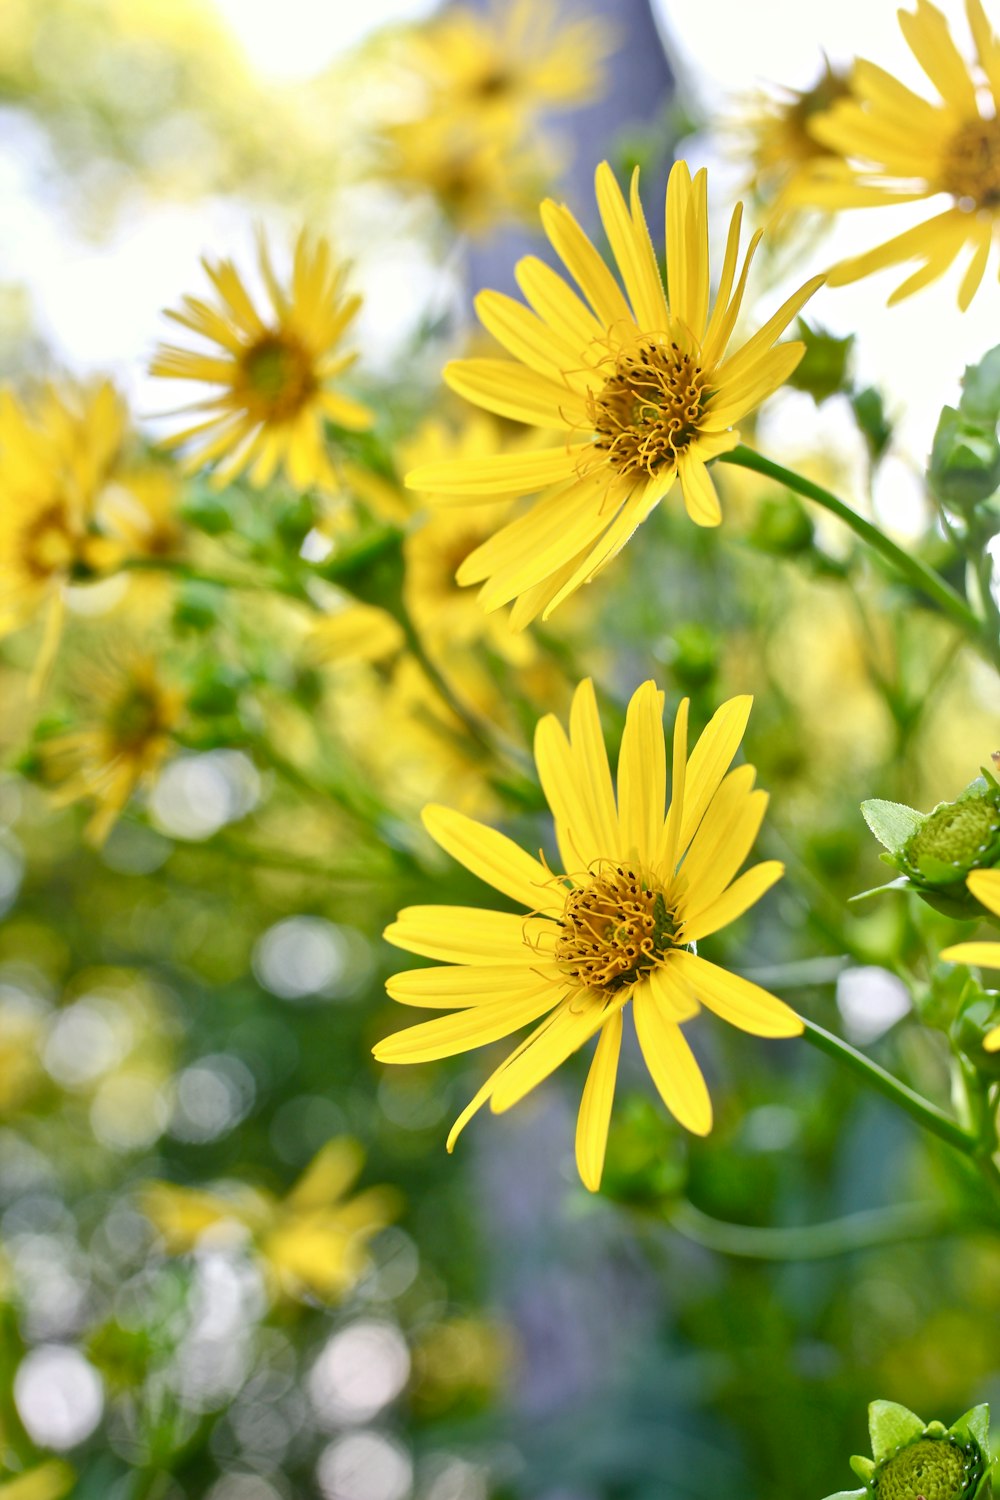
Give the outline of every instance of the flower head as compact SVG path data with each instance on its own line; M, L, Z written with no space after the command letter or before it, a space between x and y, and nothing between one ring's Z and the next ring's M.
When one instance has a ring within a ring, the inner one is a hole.
M597 203L625 287L625 292L567 208L548 200L540 212L549 239L583 294L535 256L518 262L517 278L531 308L497 292L483 291L476 300L480 320L514 359L477 358L455 361L444 370L449 386L474 403L509 419L563 434L558 446L419 467L405 482L458 503L545 492L529 512L506 525L465 560L458 574L460 584L485 583L479 599L488 610L518 599L511 619L517 627L552 609L605 566L679 479L689 516L700 525L717 526L722 514L706 464L739 442L734 425L784 381L803 355L802 343L773 345L822 280L807 282L743 347L727 356L758 234L737 273L742 206L733 213L716 302L710 309L706 173L692 179L683 161L671 170L666 197L667 289L666 295L633 174L629 205L606 162L596 170Z
M87 828L88 838L101 845L136 789L151 783L174 748L174 733L183 715L183 693L164 677L154 657L129 649L82 667L76 677L77 696L82 700L83 723L72 731L46 739L40 748L47 778L58 787L55 800L62 806L83 799L94 801L95 812Z
M854 1456L850 1466L864 1482L864 1488L831 1496L828 1500L961 1500L986 1500L992 1495L988 1405L972 1408L947 1429L940 1420L927 1423L904 1406L879 1399L869 1405L869 1424L873 1457Z
M746 726L751 700L734 698L721 708L687 757L687 701L682 702L674 726L672 800L665 815L666 755L662 721L663 695L648 681L630 701L618 765L617 801L611 779L592 683L586 679L575 692L568 737L553 714L537 725L535 756L542 785L554 815L561 871L557 875L502 834L442 806L425 809L424 825L442 848L528 913L427 906L407 908L385 932L391 943L444 964L397 974L386 982L390 995L404 1004L455 1011L390 1036L373 1049L382 1062L409 1063L445 1057L501 1039L533 1023L539 1023L491 1075L451 1130L449 1149L471 1115L489 1100L494 1113L510 1108L596 1034L599 1039L582 1099L576 1145L579 1174L592 1191L600 1185L626 1007L630 1003L645 1061L669 1111L689 1130L704 1135L712 1128L712 1110L704 1079L681 1028L704 1005L742 1030L768 1037L797 1035L802 1022L783 1002L696 954L694 944L732 922L758 900L783 873L777 861L761 862L736 879L760 826L768 797L753 789L754 769L746 765L727 773Z
M764 94L755 97L738 123L738 149L742 161L748 157L752 166L746 190L770 205L774 221L788 209L790 200L803 179L808 180L811 169L818 160L836 158L833 150L817 139L813 129L814 122L826 113L834 103L849 94L848 77L824 59L823 71L811 87L804 90L784 89L779 96Z
M227 1191L198 1190L163 1182L151 1183L144 1192L142 1202L146 1215L161 1232L171 1253L180 1254L192 1250L202 1237L249 1240L284 1295L299 1297L309 1293L329 1301L339 1300L366 1270L366 1242L394 1218L399 1206L391 1189L375 1187L347 1196L363 1166L363 1152L356 1141L342 1136L326 1143L284 1199L241 1184Z
M49 659L57 642L64 588L74 578L106 568L118 550L102 532L97 513L101 492L117 462L125 427L125 408L111 384L105 381L89 387L46 387L38 400L29 405L7 392L0 395L0 489L5 497L0 520L0 636L21 627L48 607L49 614L48 640L42 654Z
M185 296L182 309L166 314L216 348L206 353L172 345L161 346L151 366L153 375L208 384L216 392L185 410L202 413L201 418L168 439L170 446L188 445L191 467L214 463L220 484L246 471L253 485L265 485L282 466L293 484L335 486L336 480L324 440L324 419L351 430L364 430L374 420L369 410L334 387L334 380L354 362L356 355L337 353L338 343L360 307L360 297L343 295L346 268L335 261L328 241L320 236L313 244L304 230L297 240L290 284L286 289L277 278L264 237L259 242L259 265L270 305L261 312L232 261L202 262L218 296L218 305Z
M1000 46L979 0L965 0L977 55L976 64L968 64L956 46L944 15L928 0L917 0L915 12L898 12L903 36L938 96L932 101L914 92L876 64L859 58L852 73L852 97L841 100L809 127L816 140L835 156L817 163L810 179L803 181L795 196L802 203L833 210L929 200L942 193L951 200L945 209L869 251L839 263L829 274L830 285L843 285L889 266L920 262L891 295L892 304L942 276L966 247L970 254L958 294L959 306L965 311L982 281L1000 216Z
M970 941L951 946L941 952L941 958L949 962L979 965L1000 970L1000 942ZM1000 916L1000 869L974 871L967 876L967 886L979 903L995 916ZM982 1040L983 1049L990 1052L1000 1051L1000 1024L986 1033Z

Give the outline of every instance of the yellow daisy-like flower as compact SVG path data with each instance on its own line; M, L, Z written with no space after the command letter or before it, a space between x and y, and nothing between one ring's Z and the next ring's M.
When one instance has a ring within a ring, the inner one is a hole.
M326 1143L284 1199L239 1183L227 1192L194 1189L163 1182L151 1183L142 1194L142 1210L163 1235L169 1252L180 1255L194 1248L202 1237L212 1232L224 1236L228 1226L245 1239L249 1235L259 1257L283 1294L295 1297L311 1294L332 1302L341 1298L367 1269L366 1241L392 1221L398 1211L398 1197L390 1187L374 1187L347 1197L363 1165L364 1155L357 1141L342 1136Z
M915 12L898 12L904 38L939 97L934 102L918 95L876 64L859 58L853 67L851 99L842 100L810 126L816 139L842 159L826 169L819 163L812 181L802 184L801 202L832 210L920 201L944 194L951 200L941 212L865 253L840 262L829 273L829 285L844 285L884 268L915 261L921 263L890 295L893 304L943 275L966 246L971 254L957 294L960 308L966 310L982 281L1000 216L1000 45L979 0L965 0L979 64L968 65L956 46L945 17L929 0L918 0ZM853 168L845 177L844 163Z
M53 800L59 806L85 799L93 800L97 808L87 827L87 837L97 845L102 844L136 789L152 782L175 747L174 734L183 715L184 699L180 690L164 679L155 658L130 650L79 669L75 686L84 702L84 722L79 728L43 741L41 754L47 777L59 787Z
M971 941L954 945L942 951L940 956L944 961L979 965L1000 970L1000 942ZM1000 916L1000 869L972 871L965 882L975 898L992 914ZM1000 1024L985 1035L982 1048L987 1051L1000 1051Z
M5 498L0 514L0 636L10 634L44 612L45 630L34 673L34 688L39 687L54 657L61 633L66 585L75 578L90 576L113 565L122 550L102 533L97 512L102 490L118 462L125 426L125 407L109 381L81 388L47 386L31 407L8 392L0 393L0 490Z
M375 1056L388 1064L430 1061L493 1042L545 1017L488 1079L451 1130L449 1151L466 1122L487 1100L497 1114L510 1108L596 1034L600 1033L579 1111L575 1151L581 1179L594 1192L600 1185L626 1006L629 1002L648 1069L669 1111L690 1131L704 1135L712 1128L712 1109L705 1082L681 1028L704 1005L737 1027L756 1035L783 1038L801 1033L802 1023L788 1006L748 980L729 973L695 953L695 944L738 918L784 873L778 861L761 862L736 879L756 837L767 802L748 764L726 773L740 743L751 706L749 697L733 698L719 710L687 757L687 699L681 703L673 729L672 800L665 815L666 754L662 720L663 694L646 681L629 703L618 766L616 802L592 684L588 678L574 693L568 738L554 714L537 724L534 757L553 814L563 874L557 875L500 833L440 805L426 808L423 822L436 842L466 868L527 909L527 914L429 905L404 909L384 933L390 943L444 964L402 972L386 981L389 995L407 1005L458 1010L392 1035L374 1047Z
M530 307L492 290L475 299L480 320L514 359L467 358L447 365L444 379L458 394L501 416L566 435L557 447L421 467L406 477L407 486L463 501L546 492L528 513L505 526L466 559L458 574L460 584L484 583L479 600L489 610L517 599L511 621L519 628L541 612L543 617L608 564L679 478L688 514L701 526L717 526L722 512L706 464L739 442L734 425L783 383L802 357L803 343L774 344L823 279L809 281L740 349L725 355L743 297L752 254L761 236L755 234L737 277L742 204L733 213L716 302L711 303L705 171L692 180L685 162L671 170L666 195L667 291L666 296L633 174L629 205L606 162L596 170L597 201L625 291L566 207L547 200L540 211L547 236L584 295L536 257L525 257L517 265L517 279Z
M613 46L609 29L593 16L567 21L553 0L508 0L484 14L462 6L452 6L411 34L412 60L431 92L430 107L436 116L506 117L527 118L543 110L588 102L600 93L603 82L602 62Z
M290 286L286 289L277 278L264 237L259 242L259 267L271 306L260 312L232 261L202 262L219 299L217 305L185 296L182 309L166 315L217 347L213 353L161 345L151 367L153 375L208 384L217 392L185 410L208 414L168 439L168 446L188 445L191 468L214 463L216 480L222 485L245 471L253 485L264 486L282 466L294 485L335 487L336 477L324 442L324 418L350 430L364 430L373 423L371 411L336 388L334 382L358 357L353 353L337 353L339 342L361 305L360 296L344 296L346 267L336 262L325 237L312 243L304 230L296 243Z
M383 131L385 154L378 171L398 189L433 196L444 218L457 230L475 236L488 233L501 223L527 220L534 211L540 193L554 174L554 160L538 141L531 142L510 132L500 133L483 128L483 122L434 117L388 126Z
M832 161L836 153L816 139L813 128L815 121L849 93L849 79L824 60L824 68L816 82L807 90L784 89L780 96L759 93L736 123L737 147L741 161L749 158L752 170L747 183L747 191L770 207L772 225L789 207L789 202L804 181L810 180L812 169L818 160Z

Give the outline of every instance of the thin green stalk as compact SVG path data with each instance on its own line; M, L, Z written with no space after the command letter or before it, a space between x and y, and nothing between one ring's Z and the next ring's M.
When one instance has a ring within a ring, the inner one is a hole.
M232 591L277 593L295 598L304 603L311 602L302 585L289 578L275 574L253 575L237 575L215 572L191 565L181 559L134 557L124 560L120 565L120 571L165 573L186 582L199 583Z
M943 1111L897 1079L860 1051L810 1020L803 1018L805 1039L813 1046L849 1066L877 1090L892 1101L926 1129L966 1155L974 1158L981 1153L980 1143L976 1136Z
M958 1220L952 1207L938 1203L918 1203L890 1206L859 1212L831 1221L811 1225L780 1227L750 1226L721 1221L702 1212L685 1199L669 1207L666 1217L670 1226L690 1241L717 1252L738 1258L767 1261L801 1261L825 1259L869 1249L946 1235L982 1226L982 1219Z
M878 528L825 488L741 445L720 456L718 462L728 463L766 475L806 498L815 502L840 519L868 546L890 564L899 575L938 606L940 610L953 620L994 665L1000 669L1000 643L963 597L937 573L895 543Z

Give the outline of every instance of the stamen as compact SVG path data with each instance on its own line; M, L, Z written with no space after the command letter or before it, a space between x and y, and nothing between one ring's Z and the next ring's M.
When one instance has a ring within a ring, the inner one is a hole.
M668 344L650 340L618 353L614 372L600 392L588 398L588 411L596 435L595 446L606 453L610 462L622 475L642 471L651 476L674 461L697 435L699 422L708 395L707 377L694 355L684 352L675 341Z
M584 989L603 989L613 993L632 984L663 960L666 951L672 946L678 929L663 892L656 889L642 871L627 866L613 865L609 869L593 875L589 883L568 892L553 955L566 974Z

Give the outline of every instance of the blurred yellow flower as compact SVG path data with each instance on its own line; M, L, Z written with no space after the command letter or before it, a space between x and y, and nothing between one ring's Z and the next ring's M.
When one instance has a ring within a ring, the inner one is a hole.
M399 189L432 195L445 218L456 229L475 235L488 233L500 223L530 218L546 181L551 177L555 163L537 142L529 145L526 141L485 131L479 121L462 122L446 118L433 118L385 126L382 132L384 147L379 173Z
M450 1131L449 1150L467 1121L488 1100L495 1114L511 1108L594 1035L600 1033L577 1118L576 1157L581 1179L592 1192L600 1186L626 1006L629 1000L647 1067L668 1109L689 1131L706 1135L712 1126L712 1107L701 1072L680 1027L702 1004L750 1034L780 1038L801 1033L803 1023L783 1002L696 954L694 944L737 919L782 876L782 864L769 860L734 878L751 850L768 802L748 764L726 774L742 738L752 700L734 697L717 712L688 758L686 699L681 703L674 726L672 800L665 818L666 772L662 695L651 681L640 686L629 705L619 758L616 802L592 684L588 678L574 694L568 738L554 714L539 721L534 751L542 786L554 814L562 871L559 875L496 831L439 805L426 808L423 822L436 842L474 874L527 909L527 915L468 908L423 906L404 909L384 933L390 943L444 964L400 973L386 981L391 998L418 1007L460 1009L390 1036L375 1046L375 1056L388 1064L431 1061L493 1042L545 1017L488 1079Z
M973 964L1000 970L1000 942L970 941L951 946L941 952L940 957L947 962ZM966 883L975 898L993 915L1000 916L1000 870L975 870L968 875ZM1000 1051L1000 1025L987 1032L982 1044L985 1051Z
M430 92L428 112L442 118L459 117L459 122L531 118L541 111L588 102L599 95L604 86L603 62L614 45L610 29L596 17L584 15L568 21L553 0L508 0L493 4L486 14L462 5L451 6L411 33L412 63Z
M143 1211L163 1236L169 1253L180 1254L192 1250L205 1235L249 1237L261 1260L283 1294L297 1298L310 1294L329 1302L340 1299L367 1269L366 1242L396 1216L399 1196L390 1187L374 1187L347 1198L364 1162L363 1151L357 1142L342 1136L326 1143L284 1199L239 1183L225 1192L192 1189L163 1182L150 1183L141 1196Z
M829 272L829 285L844 285L881 269L913 261L921 262L888 299L893 304L943 275L966 246L971 254L957 294L960 308L967 309L984 276L1000 213L1000 44L979 0L965 0L978 61L970 66L958 51L944 15L928 0L917 0L916 11L897 13L904 38L939 97L933 102L913 92L893 75L870 61L858 59L852 74L852 98L842 100L810 127L817 141L840 159L817 163L811 180L804 180L795 196L803 203L832 210L922 201L944 194L952 200L944 210L865 253L840 262Z
M787 211L802 180L809 180L814 163L819 159L834 159L835 153L816 138L812 128L815 121L849 92L849 78L824 59L823 71L815 83L806 90L783 89L780 96L760 92L733 123L740 160L751 165L746 191L763 201L770 210L770 227L772 234L780 216Z
M546 491L531 511L505 526L466 559L458 574L460 584L484 583L479 600L488 611L517 599L511 622L519 629L541 612L543 618L612 559L679 479L688 513L699 526L719 525L722 513L706 464L740 440L732 426L781 385L801 359L805 347L797 341L774 347L779 336L823 280L810 280L740 349L726 357L759 233L752 241L737 280L742 204L733 213L717 297L711 315L706 172L691 180L686 163L677 162L671 171L666 196L667 293L662 281L633 174L629 205L606 162L596 170L597 203L628 297L567 208L547 200L540 211L550 241L582 291L589 307L563 278L533 256L518 262L517 278L532 310L499 292L483 291L475 301L480 320L514 359L465 359L446 366L445 379L456 392L483 408L531 426L560 431L564 440L556 447L422 466L406 477L408 486L464 502Z
M335 261L328 241L320 236L313 244L303 229L296 244L290 287L286 290L276 276L264 236L258 241L259 267L271 306L261 313L232 261L202 262L218 296L217 305L187 296L180 311L170 310L167 315L217 348L206 353L172 345L161 345L151 367L153 375L207 384L216 392L182 410L202 413L198 420L167 439L168 446L188 446L190 467L215 464L215 480L222 485L245 471L253 485L265 486L282 466L294 485L336 487L337 479L325 444L325 419L351 430L365 430L374 421L371 411L336 388L334 380L354 363L357 354L335 351L361 304L360 296L344 296L345 266Z
M0 1480L0 1500L60 1500L71 1491L76 1481L75 1471L66 1464L58 1460L50 1460L17 1476Z
M118 460L125 427L125 407L111 384L105 381L89 387L46 387L31 406L8 391L0 393L0 486L5 499L0 518L0 636L12 632L46 609L46 629L36 673L40 678L52 660L61 630L65 587L72 579L104 570L117 560L121 549L100 531L96 512L102 489Z
M81 705L81 724L77 729L43 740L41 754L47 778L58 787L53 799L58 806L84 799L93 800L97 808L87 827L87 837L95 844L101 845L136 790L151 783L175 747L174 733L183 717L184 699L181 690L166 679L155 657L128 648L79 666L73 686Z

